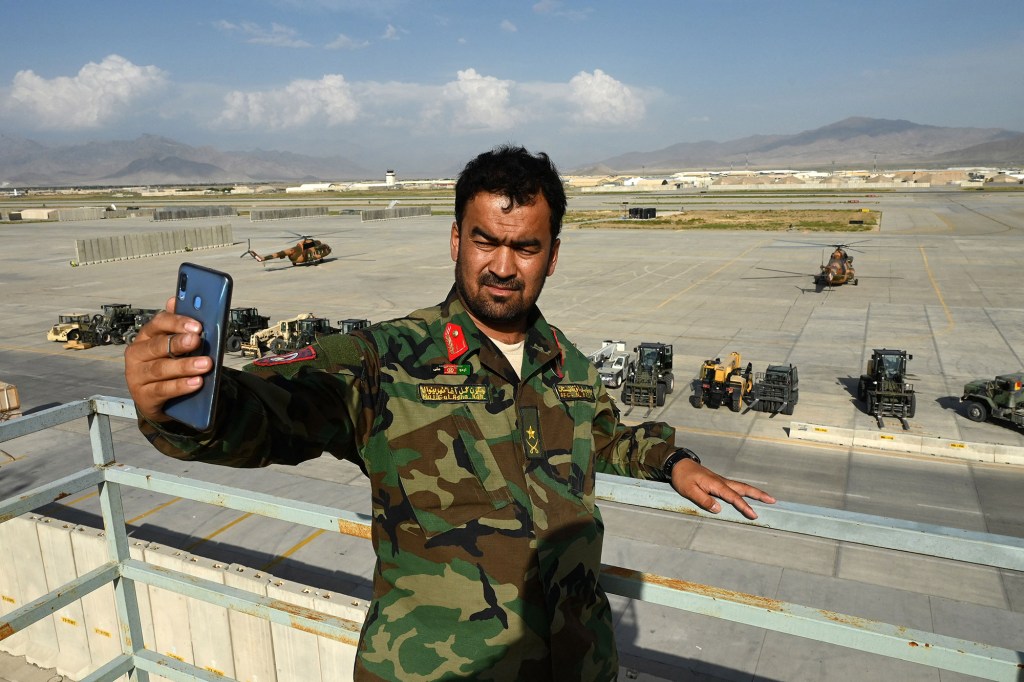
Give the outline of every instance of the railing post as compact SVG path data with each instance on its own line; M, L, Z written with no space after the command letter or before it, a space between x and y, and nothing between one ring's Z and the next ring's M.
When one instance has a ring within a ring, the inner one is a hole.
M123 653L133 658L133 666L128 678L134 682L150 682L149 672L134 666L135 656L145 647L136 583L120 575L113 583L116 610L120 627L119 637ZM99 486L99 496L105 532L108 558L117 562L120 571L130 557L125 519L120 484L104 480ZM95 411L89 415L89 429L95 463L106 473L115 462L113 443L109 416Z

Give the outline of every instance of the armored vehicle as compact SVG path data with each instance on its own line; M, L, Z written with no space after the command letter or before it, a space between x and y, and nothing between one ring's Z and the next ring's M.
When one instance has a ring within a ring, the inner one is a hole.
M905 430L910 428L906 420L914 417L916 410L916 396L912 384L906 381L906 363L914 357L903 350L887 349L874 349L865 371L858 381L857 397L865 404L867 413L875 417L880 429L884 424L883 416L892 416L899 419Z
M780 365L769 365L765 371L756 373L752 389L749 395L751 401L747 409L788 415L792 415L799 396L798 369L792 364Z
M320 318L311 313L302 313L295 317L287 320L283 320L265 329L253 333L248 342L242 344L240 350L243 357L249 355L259 358L268 352L279 353L309 345L318 337L326 333L337 333L336 329L330 326L329 321L325 318Z
M66 313L58 315L58 322L51 327L47 334L48 341L61 342L73 341L78 338L80 329L89 327L91 325L92 315L88 313Z
M628 373L622 387L621 399L624 404L655 406L663 406L667 395L674 391L674 377L672 373L672 345L654 342L644 342L635 347L636 362Z
M258 309L254 307L238 307L230 309L226 337L225 349L230 352L238 352L242 349L243 340L250 339L256 332L267 329L269 325L269 316L260 315Z
M965 384L962 397L960 399L967 417L973 421L980 422L990 419L997 419L1007 421L1019 427L1024 427L1024 371L997 376L993 379L974 380Z
M744 399L752 387L752 366L749 362L744 370L740 353L731 351L728 361L723 363L720 358L706 360L700 368L691 403L697 409L705 405L716 408L724 404L729 406L732 411L736 412L740 411Z

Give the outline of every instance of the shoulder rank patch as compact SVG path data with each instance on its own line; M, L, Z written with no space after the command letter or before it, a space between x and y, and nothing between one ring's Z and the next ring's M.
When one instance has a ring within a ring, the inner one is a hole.
M475 385L469 384L456 386L439 384L419 384L418 388L420 399L425 402L487 402L488 391L486 385Z
M254 360L253 365L263 367L269 367L292 363L312 360L316 359L317 355L316 351L311 345L291 352L275 355L270 355Z
M453 361L468 350L468 346L463 329L460 326L453 323L448 323L443 333L443 338L445 342L449 361Z
M582 384L558 384L554 387L560 400L565 401L576 401L581 400L589 402L595 402L595 396L593 386Z

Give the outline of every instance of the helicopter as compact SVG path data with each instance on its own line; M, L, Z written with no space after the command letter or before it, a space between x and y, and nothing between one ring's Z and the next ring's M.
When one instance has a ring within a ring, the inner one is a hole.
M851 284L855 286L860 282L853 264L853 257L849 252L871 247L852 248L855 245L862 244L865 240L844 244L828 244L801 242L792 242L795 246L812 247L827 247L832 249L827 261L823 258L817 273L803 273L765 268L756 268L764 271L784 273L769 278L784 277L811 276L816 287L815 291L818 292L845 284ZM759 277L747 279L765 279Z
M250 241L250 248L239 257L252 256L257 262L264 263L268 260L277 259L289 259L293 265L317 265L325 259L331 252L331 247L323 242L307 235L301 235L299 241L292 247L271 254L261 255L252 250Z

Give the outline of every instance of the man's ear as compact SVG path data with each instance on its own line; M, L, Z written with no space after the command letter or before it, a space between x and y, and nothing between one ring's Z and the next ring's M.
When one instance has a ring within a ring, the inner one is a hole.
M460 235L459 228L456 222L453 222L451 227L450 246L451 257L452 261L457 261L460 241Z
M557 238L553 241L547 274L548 278L554 274L557 262L560 243L560 239Z

